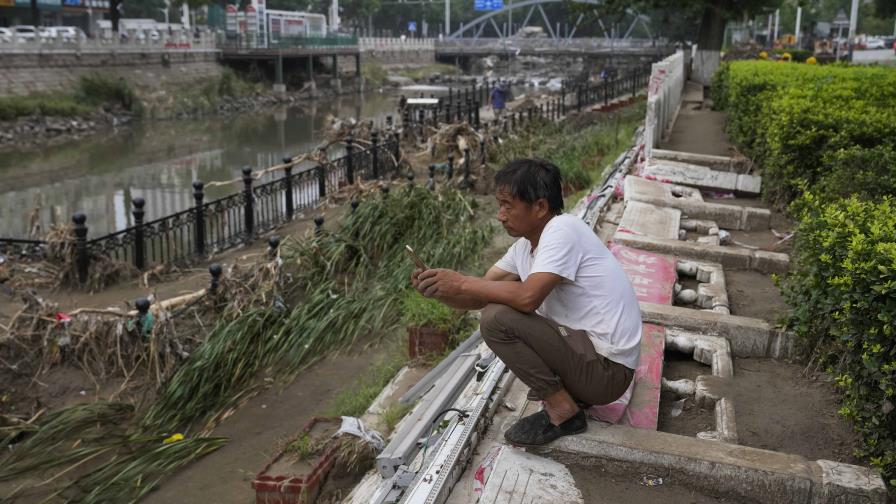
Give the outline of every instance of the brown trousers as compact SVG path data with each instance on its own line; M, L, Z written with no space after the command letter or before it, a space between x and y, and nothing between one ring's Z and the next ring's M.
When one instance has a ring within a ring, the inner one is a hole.
M561 326L553 321L534 313L526 314L505 305L489 304L481 312L480 330L485 342L516 376L526 384L539 399L543 399L564 388L577 401L586 405L601 405L610 403L622 396L630 384L633 377L634 371L597 353L586 332Z

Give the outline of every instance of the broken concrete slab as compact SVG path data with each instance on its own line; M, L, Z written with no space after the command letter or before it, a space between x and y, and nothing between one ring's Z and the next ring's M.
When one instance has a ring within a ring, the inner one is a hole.
M672 304L674 285L677 279L675 259L661 254L655 254L613 243L609 243L609 249L625 271L639 301L664 304Z
M714 170L710 168L696 164L674 161L651 159L644 167L641 174L646 177L652 177L660 180L707 190L730 191L752 195L758 195L761 191L761 177L747 174L739 174L735 172Z
M634 176L626 176L624 184L624 197L627 204L626 213L629 202L638 202L650 204L659 207L666 207L678 209L688 218L705 219L715 221L719 227L728 229L745 230L769 229L771 214L767 209L752 207L746 207L705 202L698 190L685 186L665 183Z
M568 464L587 464L615 474L647 473L666 474L690 487L716 494L724 494L739 502L814 504L853 502L880 504L887 502L887 492L880 475L872 469L826 461L809 461L800 456L720 442L710 442L685 436L593 422L586 433L562 438L546 446L529 450Z
M733 246L718 246L678 240L654 238L620 231L621 227L613 235L612 242L648 251L677 256L677 257L704 260L719 263L726 268L752 269L765 273L783 273L787 271L789 266L789 256L785 254L758 250L745 249Z
M623 215L618 228L635 234L668 239L678 239L681 211L668 207L655 206L651 204L642 203L632 201L626 203Z
M643 322L699 333L724 337L730 343L732 355L739 357L753 357L792 358L794 352L793 333L779 331L763 320L722 314L715 312L641 302L640 306Z
M475 478L477 485L483 485L474 493L479 493L479 502L498 504L537 503L568 504L580 504L584 502L583 496L577 488L572 475L566 466L550 459L542 457L505 445L498 445L489 453L478 467Z
M745 158L735 158L724 156L711 155L654 148L651 152L651 160L666 160L705 166L716 170L746 173L749 161Z

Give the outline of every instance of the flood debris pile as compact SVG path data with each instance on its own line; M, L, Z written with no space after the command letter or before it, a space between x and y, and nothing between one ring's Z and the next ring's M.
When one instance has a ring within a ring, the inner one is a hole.
M431 263L455 268L475 259L491 238L492 228L476 219L475 202L454 188L436 192L409 185L384 193L368 193L338 228L311 233L302 240L286 240L253 267L226 269L214 286L177 298L175 303L158 302L145 311L105 310L65 314L71 321L58 320L50 304L35 297L0 340L0 356L39 376L52 366L74 366L102 383L104 377L124 378L124 388L141 387L140 395L112 394L115 400L81 404L49 412L1 414L0 488L6 498L58 495L73 502L127 502L137 499L175 469L221 446L226 441L206 434L262 387L289 377L330 350L385 333L399 324L400 310L412 264L404 255L404 244L411 244Z

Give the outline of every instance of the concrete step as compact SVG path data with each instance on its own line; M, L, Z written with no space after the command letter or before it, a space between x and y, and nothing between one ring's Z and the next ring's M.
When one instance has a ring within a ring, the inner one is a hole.
M587 464L598 471L629 476L633 474L663 474L686 486L718 495L724 495L733 502L760 502L770 504L791 504L856 503L883 504L887 502L887 490L879 474L873 469L825 460L809 461L801 456L661 432L653 432L624 426L593 423L585 434L561 438L546 446L529 450L567 464Z

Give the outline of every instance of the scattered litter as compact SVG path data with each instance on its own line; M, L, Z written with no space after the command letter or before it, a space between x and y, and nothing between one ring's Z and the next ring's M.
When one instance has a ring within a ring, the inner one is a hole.
M672 417L676 417L680 416L683 411L685 403L687 400L687 398L684 398L674 402L670 413Z
M757 250L760 248L759 247L748 244L734 240L732 240L729 242L740 247L752 250Z
M651 487L655 486L659 486L663 485L663 478L658 476L652 475L644 475L641 477L640 484L643 486Z
M724 245L726 244L731 240L731 236L729 231L723 230L719 230L718 233L719 240L720 244Z
M78 393L82 396L86 396L86 391L84 390L82 390Z
M364 440L374 449L379 452L385 447L385 443L381 435L376 431L372 429L368 429L360 419L353 417L343 416L341 426L335 436L342 434L347 434L355 436Z

